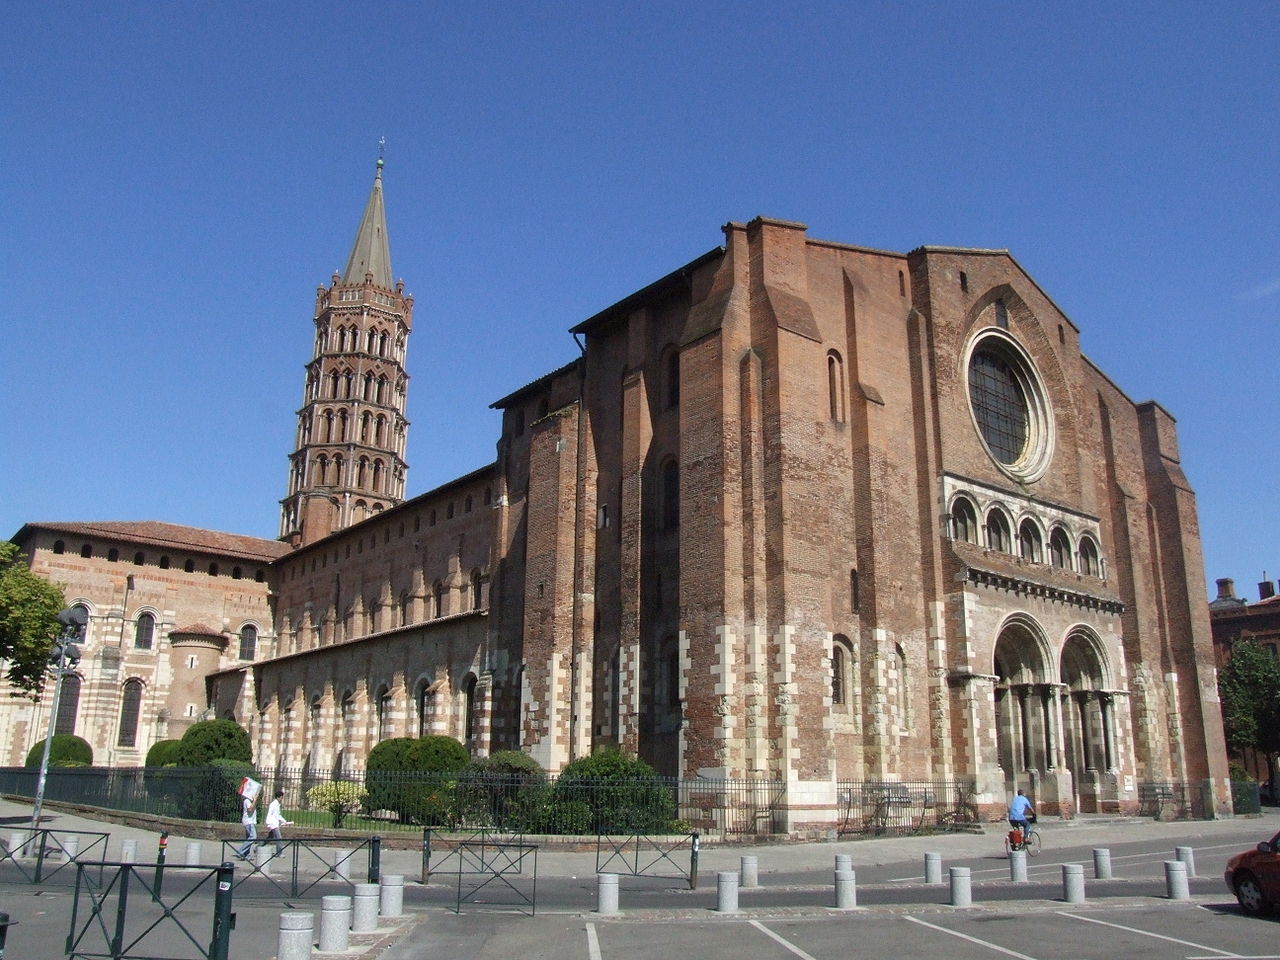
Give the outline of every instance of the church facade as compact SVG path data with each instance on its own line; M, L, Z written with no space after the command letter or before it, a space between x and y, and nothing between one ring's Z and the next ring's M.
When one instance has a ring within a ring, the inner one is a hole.
M249 727L259 765L352 773L380 738L446 732L478 753L519 747L550 770L613 743L677 777L764 778L786 783L785 830L831 819L841 781L972 779L979 802L993 811L1020 785L1047 810L1134 810L1143 782L1207 783L1217 813L1231 809L1194 497L1181 468L1174 419L1155 402L1135 403L1081 353L1077 328L1006 251L922 247L904 254L812 239L802 224L764 218L724 226L724 243L576 326L581 356L493 403L503 416L494 462L429 492L404 500L405 359L414 303L391 278L380 169L346 271L317 293L314 339L282 513L282 555L269 563L270 641L251 662L221 661L205 677L209 709Z

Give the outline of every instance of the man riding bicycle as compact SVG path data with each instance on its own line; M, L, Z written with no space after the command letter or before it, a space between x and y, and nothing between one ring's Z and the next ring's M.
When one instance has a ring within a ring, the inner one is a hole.
M1024 841L1028 834L1030 823L1029 817L1035 817L1033 804L1024 794L1023 789L1018 789L1015 796L1010 800L1008 815L1009 824L1021 832L1021 836Z

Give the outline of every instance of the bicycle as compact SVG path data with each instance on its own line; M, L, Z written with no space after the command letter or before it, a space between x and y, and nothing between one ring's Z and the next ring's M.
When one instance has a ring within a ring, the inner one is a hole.
M1028 817L1028 823L1025 835L1020 829L1014 828L1008 831L1004 839L1006 858L1014 851L1024 851L1031 857L1039 856L1042 846L1040 833L1035 828L1036 818L1033 814Z

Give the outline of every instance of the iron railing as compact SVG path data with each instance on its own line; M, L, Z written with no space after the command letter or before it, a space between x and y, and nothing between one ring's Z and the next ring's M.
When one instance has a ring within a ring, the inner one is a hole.
M1152 816L1155 820L1212 819L1213 815L1212 790L1210 781L1145 781L1138 784L1139 804L1139 816Z
M974 783L968 780L919 782L877 781L842 781L838 783L837 796L840 807L838 832L842 835L897 835L926 832L962 830L974 827L981 821L974 799Z

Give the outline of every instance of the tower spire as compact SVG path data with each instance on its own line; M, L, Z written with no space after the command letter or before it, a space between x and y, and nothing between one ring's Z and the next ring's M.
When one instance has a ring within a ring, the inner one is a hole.
M362 284L367 274L372 274L374 285L389 289L393 284L383 198L382 179L384 139L381 140L374 181L342 279L344 284Z

